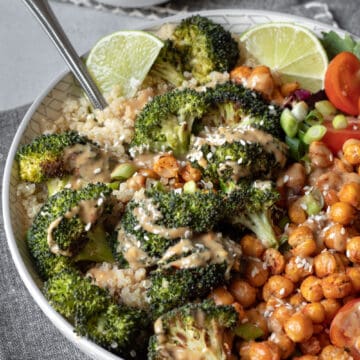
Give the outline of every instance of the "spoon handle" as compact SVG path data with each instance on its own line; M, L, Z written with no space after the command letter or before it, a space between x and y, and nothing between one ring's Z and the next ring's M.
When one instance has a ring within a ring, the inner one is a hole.
M90 101L95 108L103 110L107 105L106 101L95 84L87 70L83 62L77 54L74 48L67 37L47 1L48 0L22 0L28 7L32 13L42 26L44 30L53 42L74 75L87 95Z

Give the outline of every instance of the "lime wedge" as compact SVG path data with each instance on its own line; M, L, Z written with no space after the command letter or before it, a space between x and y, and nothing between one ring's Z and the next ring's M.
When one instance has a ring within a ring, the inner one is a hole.
M115 86L119 87L121 95L127 97L132 97L143 81L157 57L160 51L163 46L163 42L155 36L143 31L120 31L111 34L99 40L90 52L86 61L86 65L95 82L103 94L109 93Z
M277 72L283 82L287 82L298 81L303 88L315 92L323 88L324 75L328 65L328 59L325 51L316 35L304 27L290 23L269 23L256 26L245 32L240 38L242 47L248 62L254 65L265 65L271 68L273 72Z

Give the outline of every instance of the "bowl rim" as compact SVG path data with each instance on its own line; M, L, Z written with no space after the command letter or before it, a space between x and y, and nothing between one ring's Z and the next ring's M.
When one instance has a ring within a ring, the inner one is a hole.
M28 271L17 246L15 236L12 227L10 213L10 179L16 152L21 140L23 134L38 107L59 81L70 73L67 69L55 77L49 84L36 98L22 119L10 146L5 165L3 178L2 201L2 205L5 234L12 258L18 272L25 286L35 302L56 328L69 340L79 348L83 352L96 359L109 360L119 360L123 358L110 352L84 337L80 337L74 333L74 327L64 318L52 308L33 279ZM343 35L349 32L321 22L304 17L281 12L253 9L228 8L224 9L206 10L190 12L182 12L176 15L164 18L139 26L132 28L132 30L145 30L154 28L168 22L175 22L187 17L198 14L204 16L232 16L236 17L241 16L266 16L283 18L287 22L293 22L306 25L307 24L320 27L328 31L332 30L337 32L338 34Z

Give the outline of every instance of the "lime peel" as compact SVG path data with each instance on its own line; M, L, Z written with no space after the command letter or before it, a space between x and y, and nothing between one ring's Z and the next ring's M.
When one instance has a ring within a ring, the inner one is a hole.
M119 88L121 96L129 97L134 96L137 90L145 78L156 59L160 51L164 44L160 39L153 35L144 31L119 31L101 38L92 49L89 54L86 61L86 65L95 82L103 94L108 94L114 87Z
M265 65L271 68L274 72L278 73L283 82L298 81L302 88L315 92L323 88L324 77L328 64L328 60L326 52L317 36L306 28L292 23L275 22L258 25L246 31L240 38L241 44L247 55L247 59L251 65Z

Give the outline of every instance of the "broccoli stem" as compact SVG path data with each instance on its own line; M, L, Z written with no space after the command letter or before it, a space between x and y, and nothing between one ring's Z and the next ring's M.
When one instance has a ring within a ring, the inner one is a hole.
M272 226L272 222L270 218L270 210L260 212L252 213L245 213L240 215L236 217L235 223L238 223L246 227L256 234L257 238L260 240L264 247L269 248L278 248L279 244L276 235Z

